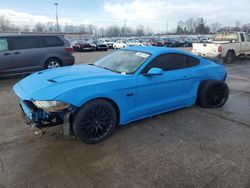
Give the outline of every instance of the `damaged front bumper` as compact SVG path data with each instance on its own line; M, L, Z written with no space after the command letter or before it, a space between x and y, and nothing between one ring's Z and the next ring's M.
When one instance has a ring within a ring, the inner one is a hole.
M58 125L63 124L69 124L69 115L72 114L75 109L74 107L70 107L70 108L61 112L47 112L43 110L36 107L33 103L33 102L26 100L22 101L21 99L20 104L20 105L23 117L26 123L30 125L34 125L38 128L44 128Z

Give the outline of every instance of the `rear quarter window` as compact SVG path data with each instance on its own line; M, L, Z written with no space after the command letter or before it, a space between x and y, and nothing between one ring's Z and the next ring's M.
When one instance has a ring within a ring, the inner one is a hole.
M45 47L50 47L63 46L64 44L64 43L59 37L55 36L43 36L42 39L44 48Z
M200 62L200 60L196 58L190 56L186 56L186 66L187 68L190 67L198 65Z
M8 51L8 42L6 38L0 38L0 52L7 51Z

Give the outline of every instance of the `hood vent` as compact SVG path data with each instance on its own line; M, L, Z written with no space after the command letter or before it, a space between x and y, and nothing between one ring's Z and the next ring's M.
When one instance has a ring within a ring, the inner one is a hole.
M47 82L57 83L57 81L50 79L46 81L49 81Z

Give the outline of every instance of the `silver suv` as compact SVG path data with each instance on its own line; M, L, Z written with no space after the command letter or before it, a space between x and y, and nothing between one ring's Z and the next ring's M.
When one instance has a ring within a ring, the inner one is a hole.
M63 66L73 65L75 61L73 54L72 56L73 50L69 41L62 35L18 35L14 36L0 36L0 76L7 75L19 74L28 73L44 69L48 69Z

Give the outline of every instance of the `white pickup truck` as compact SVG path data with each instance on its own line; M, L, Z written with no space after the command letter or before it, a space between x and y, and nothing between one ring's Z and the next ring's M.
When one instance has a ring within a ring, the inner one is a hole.
M228 32L226 33L219 33L214 36L211 43L193 43L192 46L192 50L191 52L197 55L209 58L213 58L225 60L223 61L227 63L232 63L238 55L239 56L249 56L250 54L250 36L248 33L242 32Z

